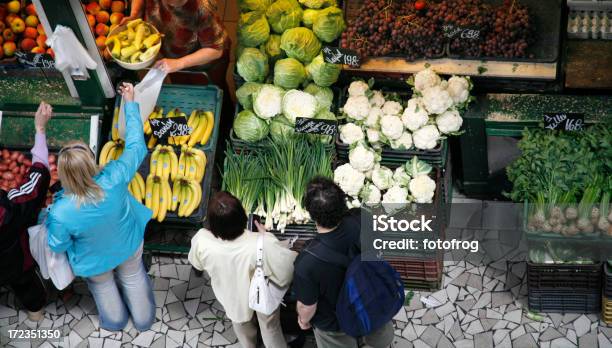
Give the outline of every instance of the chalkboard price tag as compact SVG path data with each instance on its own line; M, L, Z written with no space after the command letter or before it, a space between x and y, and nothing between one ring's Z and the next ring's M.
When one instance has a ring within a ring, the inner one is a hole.
M297 117L295 127L295 132L300 133L312 134L327 135L333 135L337 132L338 126L336 120L317 119L305 118Z
M19 51L14 53L18 61L21 65L25 67L36 68L41 68L50 69L55 68L55 61L50 55L46 54L37 54Z
M480 29L456 26L451 24L447 24L442 26L443 31L445 38L458 38L468 40L476 40L480 38Z
M575 131L579 131L583 130L584 126L584 114L580 113L544 113L544 127L547 129L556 130Z
M183 136L190 135L193 129L187 125L187 119L184 117L172 117L168 118L158 118L148 119L152 129L152 134L157 138L165 141L168 137Z
M338 48L339 47L324 46L322 50L324 59L325 62L335 64L343 64L352 66L357 67L360 65L360 57L356 51L348 49Z

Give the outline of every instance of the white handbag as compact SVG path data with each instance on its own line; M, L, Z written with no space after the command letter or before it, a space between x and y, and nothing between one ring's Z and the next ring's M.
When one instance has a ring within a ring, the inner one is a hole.
M43 278L47 279L51 278L54 285L58 290L62 290L68 286L75 278L74 274L68 260L66 252L58 253L51 251L48 244L47 229L44 223L28 228L30 249L32 256L38 264Z
M289 287L280 287L265 276L263 259L264 255L263 245L265 234L261 233L259 234L257 242L257 255L256 268L250 284L249 295L249 307L255 311L266 315L270 315L279 307L288 288Z

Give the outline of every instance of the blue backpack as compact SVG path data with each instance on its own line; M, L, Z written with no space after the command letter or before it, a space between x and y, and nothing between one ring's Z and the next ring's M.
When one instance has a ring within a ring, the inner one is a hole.
M385 261L361 261L359 254L351 260L348 256L334 250L320 240L316 240L303 250L321 261L339 266L346 269L345 278L336 305L336 316L340 327L343 332L353 337L361 337L366 336L388 323L404 305L405 296L403 283L399 274Z

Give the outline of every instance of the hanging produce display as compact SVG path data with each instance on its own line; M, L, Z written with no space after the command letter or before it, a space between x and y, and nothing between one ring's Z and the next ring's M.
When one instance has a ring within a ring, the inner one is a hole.
M14 0L0 4L0 59L13 57L17 51L40 54L45 53L54 56L53 50L47 47L46 41L47 37L42 25L38 17L34 4L30 3L24 6L25 1Z
M347 98L341 110L348 122L340 127L339 139L343 144L353 146L363 140L374 148L390 147L394 149L407 150L414 148L421 150L430 150L436 148L441 140L450 135L459 134L463 121L461 114L472 99L470 92L473 86L469 77L452 76L449 80L444 80L431 69L427 69L415 74L413 82L413 93L410 99L406 100L395 94L370 89L373 81L369 84L363 81L353 81L347 89Z

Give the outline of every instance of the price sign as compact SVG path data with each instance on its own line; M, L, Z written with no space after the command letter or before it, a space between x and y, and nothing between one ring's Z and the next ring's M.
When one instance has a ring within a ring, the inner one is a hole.
M343 64L358 67L360 64L360 58L356 51L352 50L335 47L328 46L324 46L322 50L324 59L325 62L335 64Z
M314 134L325 135L334 135L337 131L338 126L336 120L314 119L297 117L295 127L295 132L300 133Z
M544 127L547 129L556 130L575 131L579 131L583 130L584 126L584 114L580 113L544 113Z
M193 129L187 125L187 119L184 117L172 117L168 118L160 118L148 119L152 129L152 134L157 138L166 142L168 137L183 136L190 135Z
M25 67L38 68L43 68L50 69L55 68L55 61L50 55L46 54L38 54L23 52L15 52L15 57L16 55L18 61L21 65Z
M469 40L476 40L480 38L480 29L474 28L469 28L456 26L451 24L447 24L442 27L443 28L444 36L448 38L457 38Z

